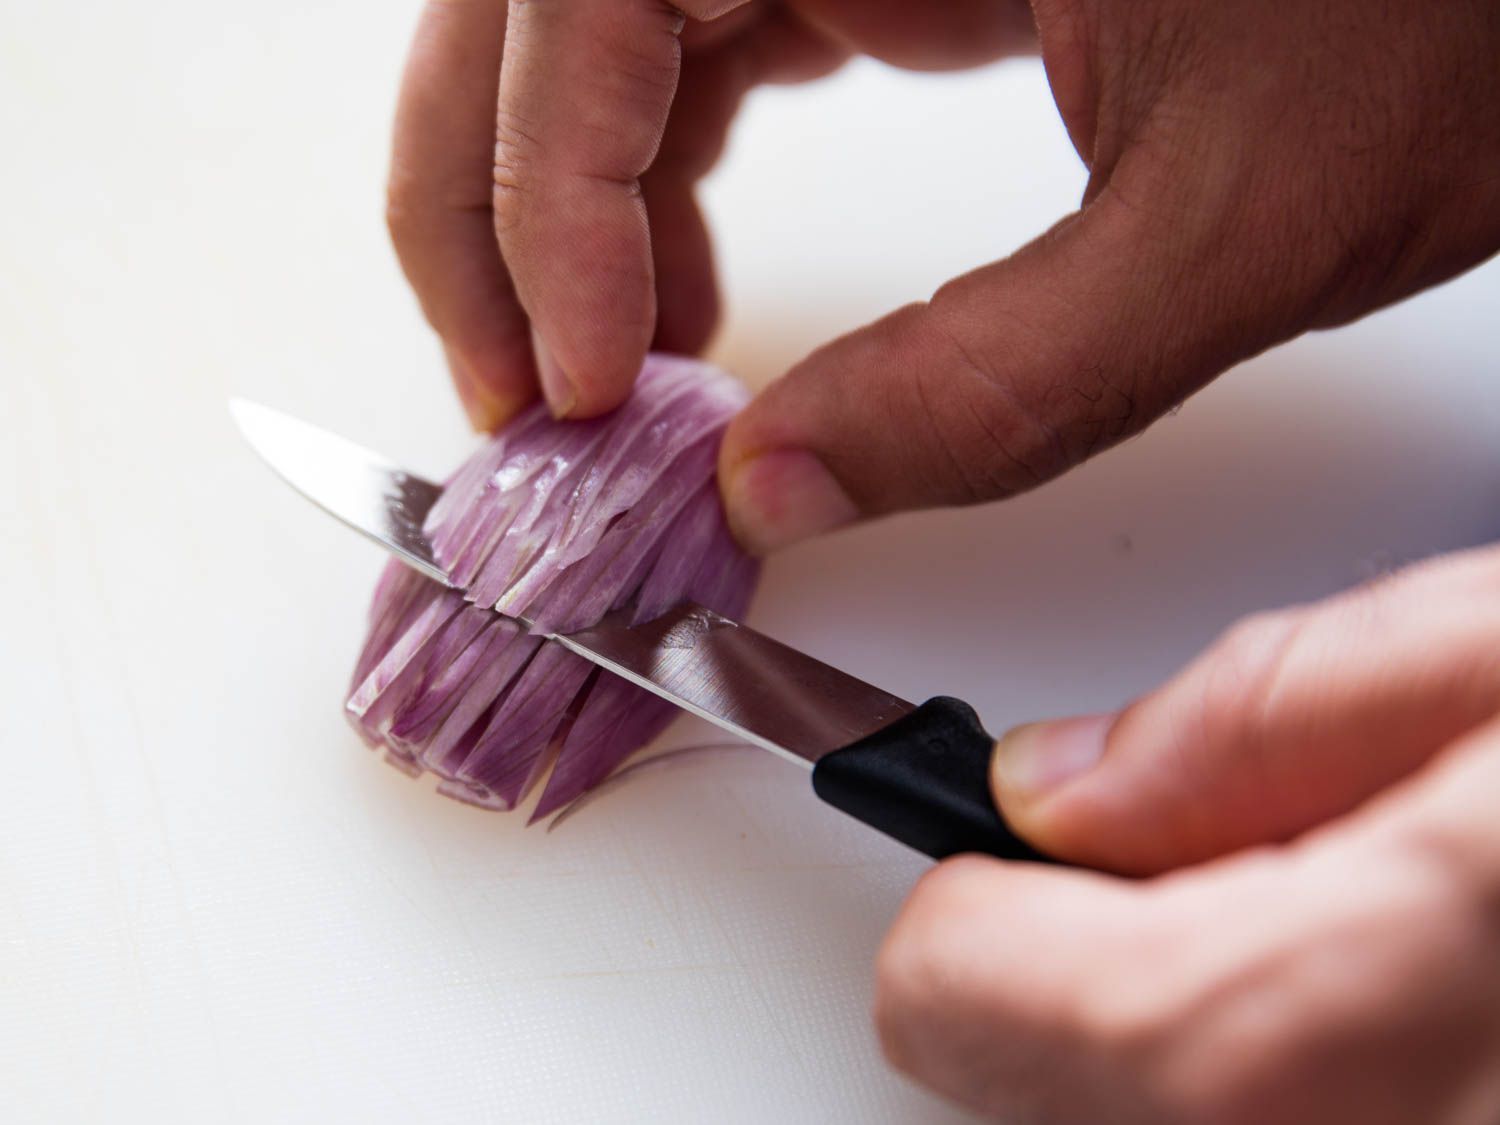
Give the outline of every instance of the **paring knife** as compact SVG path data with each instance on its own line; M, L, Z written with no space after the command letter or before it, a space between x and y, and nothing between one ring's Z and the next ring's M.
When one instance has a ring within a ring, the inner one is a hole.
M963 852L983 852L1009 859L1048 860L1010 830L992 803L987 773L993 744L972 708L957 699L937 696L918 707L702 606L687 603L637 627L615 614L583 632L547 637L596 664L655 693L743 739L812 770L813 790L826 802L935 859ZM261 405L235 398L229 405L239 428L256 452L295 490L433 580L452 586L423 531L424 518L442 489L342 437Z

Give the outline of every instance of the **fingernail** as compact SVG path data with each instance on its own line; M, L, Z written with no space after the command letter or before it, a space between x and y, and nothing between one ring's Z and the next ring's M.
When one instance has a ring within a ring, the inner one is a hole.
M575 385L554 358L534 326L531 331L533 355L544 396L554 417L560 419L566 418L576 406L577 396Z
M1104 752L1106 737L1115 716L1109 713L1027 724L1013 729L998 739L992 761L992 779L995 789L1025 801L1039 798L1086 772L1098 763Z
M805 450L783 449L755 455L732 470L726 489L730 522L739 541L755 554L765 554L798 541L853 522L859 514L855 505L818 458Z
M519 397L500 394L479 379L470 363L453 348L444 348L460 400L473 428L480 433L491 433L511 418L525 404Z

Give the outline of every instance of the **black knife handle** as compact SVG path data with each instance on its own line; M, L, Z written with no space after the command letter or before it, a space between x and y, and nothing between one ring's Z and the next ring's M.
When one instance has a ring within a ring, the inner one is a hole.
M1053 862L1010 830L994 804L988 778L994 739L985 731L972 707L959 700L941 696L932 698L901 719L847 747L826 755L817 762L812 777L815 793L829 804L937 860L965 852L980 852L1006 859Z

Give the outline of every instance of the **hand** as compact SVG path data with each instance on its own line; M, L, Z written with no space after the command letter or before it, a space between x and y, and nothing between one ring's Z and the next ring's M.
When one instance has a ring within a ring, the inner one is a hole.
M694 185L716 160L741 97L756 84L803 81L834 70L854 49L921 69L973 65L1025 46L1034 38L1024 0L950 0L929 6L897 0L802 0L794 4L736 0L514 0L454 0L428 0L413 46L400 100L390 181L389 223L403 267L444 343L456 385L476 427L494 428L534 395L538 379L555 414L585 418L613 407L627 395L648 346L689 353L705 344L718 312L707 231L694 199Z
M817 351L755 401L726 436L719 473L733 525L746 544L763 551L859 517L917 506L984 501L1029 488L1141 428L1231 364L1310 328L1338 324L1456 274L1500 248L1500 107L1493 60L1500 56L1500 9L1490 0L1329 0L1286 8L1246 0L1033 0L1044 62L1068 131L1091 173L1082 207L1026 248ZM715 158L740 97L755 83L802 80L831 70L852 50L916 68L968 67L1035 45L1032 14L1020 0L755 0L515 0L508 23L501 0L430 0L415 42L398 114L389 217L401 260L446 348L471 417L490 428L532 396L538 376L555 412L581 417L609 409L625 395L648 345L689 352L704 343L716 314L707 236L691 192Z
M1052 1122L1490 1123L1500 1118L1500 547L1439 560L1314 606L1254 618L1238 626L1172 682L1117 714L1022 727L999 741L991 780L1004 814L1032 842L1058 856L1148 878L1139 881L962 856L923 878L891 931L878 962L877 1021L891 1062L947 1095L984 1112Z

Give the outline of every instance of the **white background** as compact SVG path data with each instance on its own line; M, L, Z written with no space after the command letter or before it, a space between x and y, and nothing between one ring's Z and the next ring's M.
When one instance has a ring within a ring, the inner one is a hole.
M355 3L3 3L0 10L0 1081L6 1121L951 1121L956 1115L886 1071L868 1025L870 958L922 862L817 804L794 769L746 752L647 775L550 834L437 798L364 752L339 714L378 556L276 483L232 433L223 402L239 392L332 426L436 475L471 443L384 238L380 213L387 124L414 5ZM945 691L972 699L993 729L1046 714L1114 705L1161 679L1237 614L1338 589L1395 561L1491 539L1500 531L1500 390L1494 377L1500 273L1494 266L1353 329L1305 340L1246 366L1138 440L1041 492L993 510L902 518L794 551L772 564L753 622L913 699ZM717 353L746 376L762 381L818 340L931 290L948 275L1020 245L1072 206L1083 181L1033 62L959 78L909 78L866 64L816 87L755 95L708 191L732 310ZM667 737L678 744L709 737L685 722Z

